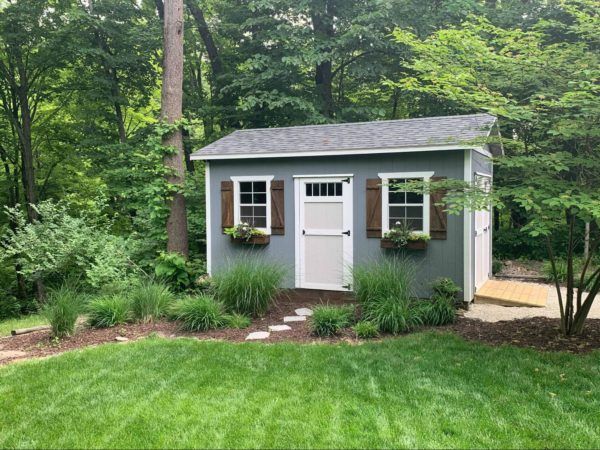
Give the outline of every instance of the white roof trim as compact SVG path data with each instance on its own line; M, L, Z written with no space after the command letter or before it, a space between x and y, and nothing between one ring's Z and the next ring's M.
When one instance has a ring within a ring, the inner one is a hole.
M247 154L208 155L196 154L192 154L190 158L193 160L226 160L247 159L270 158L304 157L325 156L356 155L382 154L433 151L462 150L473 149L487 156L491 156L491 154L481 146L459 145L454 144L452 145L424 146L396 148L372 149L341 150L339 151L319 151L267 153Z

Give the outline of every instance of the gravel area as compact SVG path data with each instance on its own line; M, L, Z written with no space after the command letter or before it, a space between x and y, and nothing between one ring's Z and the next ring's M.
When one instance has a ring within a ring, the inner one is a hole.
M464 317L471 319L478 319L487 322L495 322L509 320L515 320L535 317L560 318L560 312L558 300L558 296L555 289L552 285L544 285L548 286L549 294L547 303L545 308L535 307L509 307L486 304L480 304L474 303L470 305L469 310L464 313ZM594 319L600 319L600 298L597 298L594 302L588 317ZM565 289L563 289L563 296L566 294Z

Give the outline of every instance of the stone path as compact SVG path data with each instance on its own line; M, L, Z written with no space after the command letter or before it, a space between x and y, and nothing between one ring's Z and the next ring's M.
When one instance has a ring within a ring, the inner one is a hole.
M285 324L286 323L297 322L301 322L306 321L306 316L312 316L313 312L310 308L300 308L295 310L296 316L285 316L283 319L284 324L271 325L268 326L268 331L257 331L249 333L245 340L264 340L269 338L271 332L283 332L291 330L291 326Z
M23 357L27 355L27 352L17 351L2 350L4 351L0 351L0 360L1 360L18 357Z

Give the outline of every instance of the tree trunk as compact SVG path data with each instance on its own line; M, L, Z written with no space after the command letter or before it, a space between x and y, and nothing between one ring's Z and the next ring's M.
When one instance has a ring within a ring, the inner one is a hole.
M161 118L165 123L174 124L182 118L183 75L183 40L184 36L183 7L183 0L166 0L164 6L164 23L163 70L161 100ZM171 198L168 202L169 212L167 223L167 251L179 253L187 257L189 252L187 222L185 199L183 192L185 175L184 164L184 152L181 127L177 127L177 129L165 135L162 142L164 146L175 150L164 157L164 164L172 171L168 176L168 183L174 186Z
M315 77L315 85L320 105L320 110L323 115L329 118L333 118L335 113L334 101L332 91L332 82L333 78L332 63L329 53L331 52L330 43L335 33L333 22L333 6L331 0L326 0L323 5L323 11L312 10L311 16L315 37L318 43L325 43L322 47L321 51L327 54L322 61L318 62L316 66Z

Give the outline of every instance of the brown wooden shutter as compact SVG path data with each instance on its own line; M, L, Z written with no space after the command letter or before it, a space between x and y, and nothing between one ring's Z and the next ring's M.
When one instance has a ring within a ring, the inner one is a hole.
M234 226L234 198L233 181L221 181L221 218L222 224L221 224L223 233L226 228L230 228Z
M446 194L446 190L439 190L430 192L430 233L431 239L443 240L447 239L447 213L444 209L444 205L436 205L436 203L442 202L443 198ZM440 181L446 179L446 177L430 177L432 182Z
M284 235L285 228L284 199L284 180L272 180L271 185L271 235Z
M374 179L367 179L366 188L366 216L367 238L382 238L382 198L381 179L376 178Z

